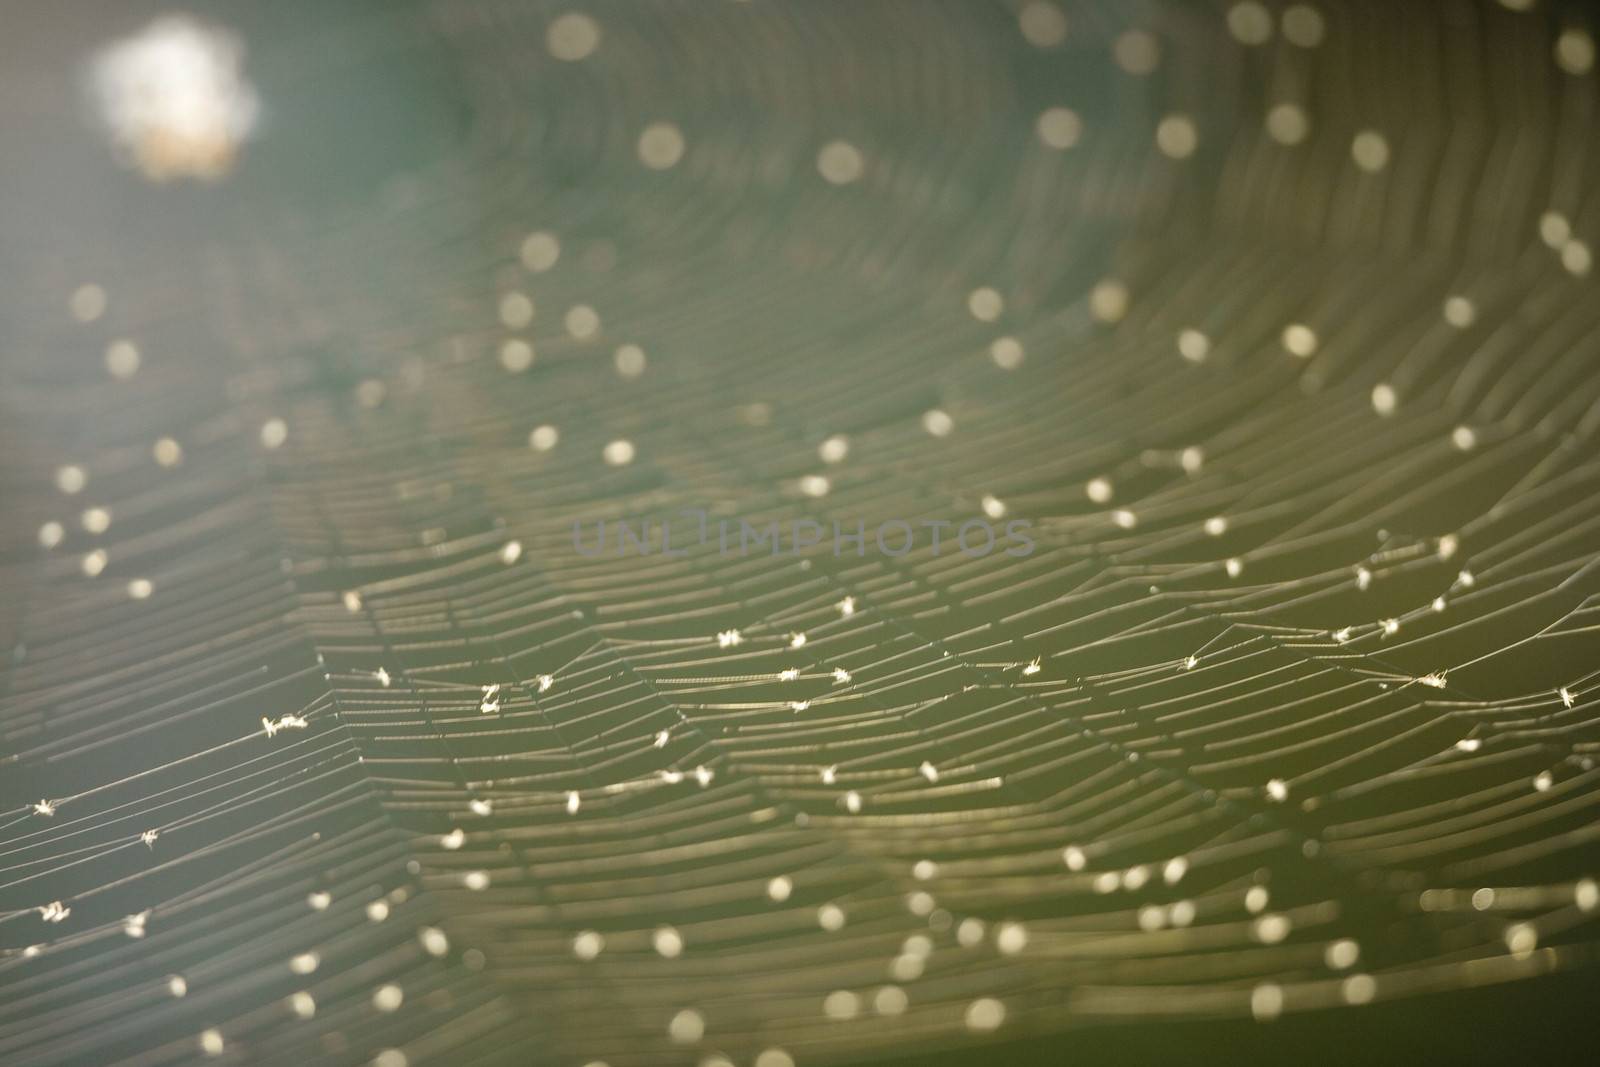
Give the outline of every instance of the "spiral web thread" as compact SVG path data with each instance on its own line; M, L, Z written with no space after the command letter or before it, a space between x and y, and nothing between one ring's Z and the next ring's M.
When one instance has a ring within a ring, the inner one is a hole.
M1594 74L1564 70L1559 16L1479 7L1328 2L1316 10L1177 4L593 4L580 25L543 6L450 2L385 15L388 53L457 70L470 126L450 153L326 224L273 229L245 212L201 251L99 252L112 313L78 324L40 277L0 370L15 447L5 457L9 666L0 695L0 1059L9 1064L249 1062L826 1063L1103 1024L1339 1008L1593 965L1597 906L1596 634L1600 627L1600 312L1582 238L1595 229ZM630 554L580 555L571 526L675 516L686 507L737 520L866 524L868 552ZM876 551L879 523L1022 518L1034 522L1033 555ZM138 345L138 373L106 376L97 351L119 335Z

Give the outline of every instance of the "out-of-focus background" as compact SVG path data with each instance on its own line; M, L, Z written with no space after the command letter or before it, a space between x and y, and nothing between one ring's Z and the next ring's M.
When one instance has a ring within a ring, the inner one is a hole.
M1044 0L213 3L186 9L134 1L0 6L0 980L0 1063L682 1064L702 1067L1007 1062L1587 1061L1600 897L1596 596L1600 591L1600 341L1594 8L1549 0L1255 2ZM571 528L677 519L686 508L732 522L865 526L868 544L791 553L583 554ZM876 545L879 525L1025 521L1038 545L1027 557Z

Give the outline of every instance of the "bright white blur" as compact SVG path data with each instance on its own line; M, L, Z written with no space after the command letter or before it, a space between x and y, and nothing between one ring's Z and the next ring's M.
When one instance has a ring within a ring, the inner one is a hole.
M187 176L214 180L229 171L240 145L252 131L259 113L257 94L242 74L243 45L235 35L177 14L159 18L138 34L109 46L92 61L91 83L97 105L121 155L148 178L158 181Z

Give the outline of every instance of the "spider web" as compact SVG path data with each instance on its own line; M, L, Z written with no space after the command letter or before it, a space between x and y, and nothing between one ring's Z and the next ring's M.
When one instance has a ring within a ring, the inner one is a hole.
M1599 541L1600 313L1581 236L1593 227L1595 78L1563 71L1555 14L1340 1L1308 17L1249 4L585 4L602 36L592 56L553 59L555 6L453 1L243 25L277 126L218 190L149 190L109 175L87 178L83 219L19 233L3 373L7 671L0 690L0 1058L9 1064L191 1062L828 1063L1118 1023L1336 1010L1591 966L1595 960ZM865 525L867 550L580 554L572 525L675 519L688 508L733 521ZM874 551L879 524L1028 518L1033 555ZM305 158L368 125L403 133L405 159L335 164L327 185ZM110 296L104 315L76 323L62 301L88 277ZM140 352L136 374L107 375L100 353L124 337Z

